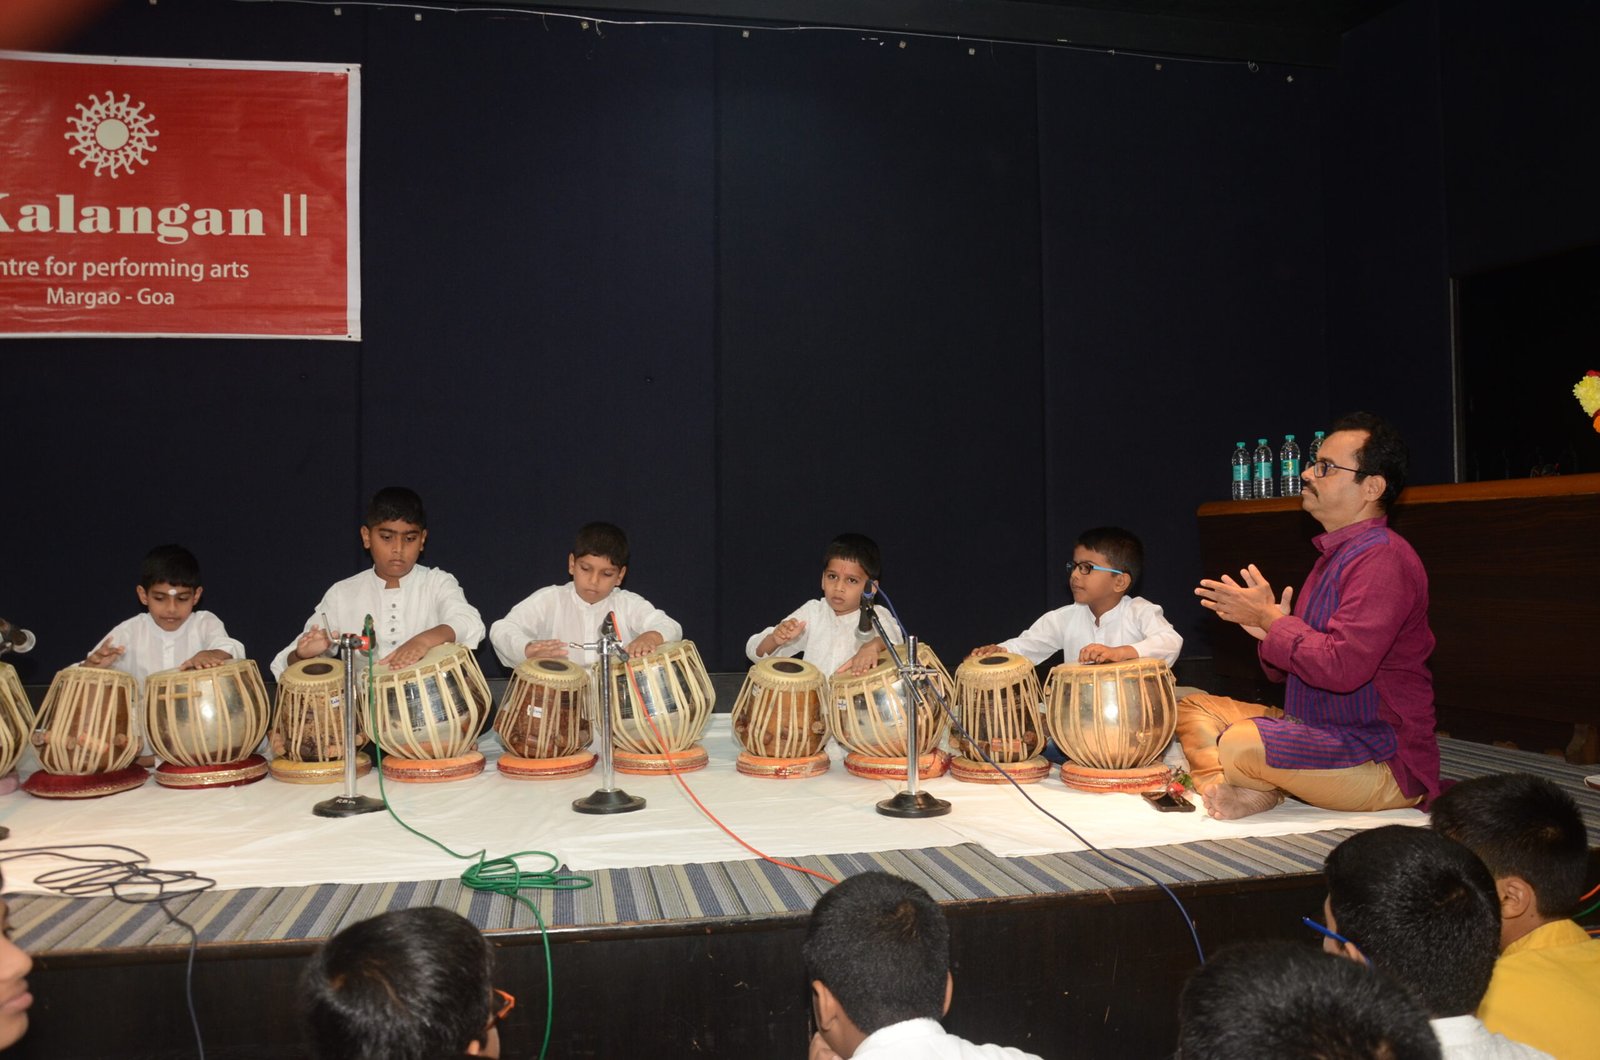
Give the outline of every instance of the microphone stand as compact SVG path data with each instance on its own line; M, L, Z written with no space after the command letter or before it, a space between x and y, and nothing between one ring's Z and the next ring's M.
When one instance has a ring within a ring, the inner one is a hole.
M386 804L382 799L356 794L357 772L356 715L358 710L356 670L359 650L372 646L372 619L370 615L365 618L364 634L340 634L333 642L336 655L343 658L345 665L344 713L345 727L344 794L316 803L312 813L322 817L341 818L385 810Z
M894 797L877 802L876 809L879 814L899 818L918 818L942 816L951 812L951 803L919 790L917 725L919 708L930 690L937 693L927 682L933 670L918 661L917 638L909 633L906 638L907 658L902 659L888 635L869 597L864 594L861 603L884 642L906 689L907 787Z
M612 676L612 658L618 656L627 658L616 632L614 621L609 613L600 628L598 641L581 645L586 650L596 651L600 655L598 711L601 716L599 753L603 786L584 798L573 800L572 807L574 812L593 815L603 815L630 812L643 809L647 803L644 798L631 795L615 787L613 768L612 715L611 704L614 691Z

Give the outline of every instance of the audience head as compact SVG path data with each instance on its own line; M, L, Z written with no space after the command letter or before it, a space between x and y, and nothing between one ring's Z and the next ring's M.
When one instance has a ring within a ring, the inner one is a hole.
M1222 950L1192 976L1181 995L1178 1060L1238 1060L1269 1057L1275 1060L1436 1060L1441 1052L1426 1015L1412 997L1380 973L1297 943L1244 943Z
M301 984L313 1055L321 1060L430 1060L461 1055L498 1056L499 1041L493 1018L497 1009L492 982L492 949L477 928L458 914L435 906L392 911L347 927L327 941L306 970Z
M1588 835L1576 801L1550 780L1527 774L1508 774L1462 781L1445 792L1431 807L1433 828L1470 848L1484 861L1495 880L1501 904L1502 947L1546 922L1569 918L1577 912L1587 874L1589 858Z
M863 1038L884 1027L915 1018L940 1019L948 1008L951 990L948 925L939 906L923 888L904 879L877 871L848 877L822 896L813 909L802 950L819 1034L839 1057L850 1057Z
M28 1011L34 1001L26 979L32 968L32 958L12 941L8 904L0 898L0 1050L8 1048L22 1037L28 1028ZM4 878L0 877L0 888Z
M1493 879L1479 858L1462 845L1428 829L1395 825L1360 832L1339 844L1325 859L1327 927L1348 941L1327 940L1326 946L1341 955L1366 960L1413 992L1433 1019L1474 1013L1488 986L1499 949L1499 914Z

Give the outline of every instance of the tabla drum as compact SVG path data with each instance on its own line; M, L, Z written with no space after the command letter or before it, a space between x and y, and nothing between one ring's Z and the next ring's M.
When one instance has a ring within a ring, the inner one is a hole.
M381 767L387 779L411 782L442 782L469 778L483 772L485 758L475 747L485 725L493 699L472 651L463 645L453 643L434 646L418 664L392 671L378 666L375 683L376 740L386 754Z
M966 734L956 734L953 745L958 753L951 763L951 774L958 780L980 783L1005 783L1007 774L1020 783L1038 782L1049 774L1049 765L1040 754L1045 742L1042 708L1042 691L1033 662L1012 652L998 652L965 660L956 671L953 688L957 715ZM1001 768L997 769L985 761L980 749Z
M542 779L580 775L592 769L599 757L588 749L593 741L593 687L590 671L566 658L526 659L517 666L505 689L495 723L495 733L505 749L496 766L503 775L519 779Z
M715 703L715 694L708 674L693 641L668 642L646 656L628 659L625 664L612 666L611 724L614 748L613 761L617 771L633 774L653 774L699 770L708 763L708 754L699 743Z
M267 775L267 762L255 751L265 734L271 709L256 661L234 660L212 668L161 671L150 675L145 682L145 721L151 744L163 761L156 771L157 782L171 788L199 788L237 786L261 780Z
M10 664L0 662L0 794L8 793L17 787L16 778L11 775L28 743L29 735L34 725L34 711L15 670Z
M31 775L22 787L31 794L51 798L88 798L108 795L142 786L148 775L145 769L134 764L142 741L137 726L137 681L128 674L109 668L70 666L55 675L38 714L31 738L43 768Z
M1159 659L1141 658L1119 663L1101 664L1063 664L1053 668L1046 682L1046 716L1050 734L1070 760L1062 768L1062 779L1068 786L1088 791L1129 791L1162 790L1170 783L1171 769L1156 763L1172 740L1176 725L1175 681L1167 665Z
M831 763L826 753L827 729L822 707L828 696L828 681L819 668L809 662L792 658L767 658L758 661L749 671L732 710L731 722L735 738L743 749L736 761L736 770L745 775L781 779L813 777L827 771Z
M907 708L913 699L891 658L863 675L832 675L827 720L830 734L846 751L845 768L854 775L876 779L903 780L907 779ZM948 718L932 693L917 698L917 778L929 779L943 775L949 767L949 755L941 747L948 729ZM929 684L949 699L952 684L947 670L928 645L918 645L918 664L930 668Z
M312 784L338 782L344 780L346 724L344 713L345 663L338 658L319 657L297 661L286 669L278 682L274 719L267 737L274 756L269 768L275 779L291 783ZM356 682L356 742L358 747L368 742L365 702L365 674ZM357 776L370 772L372 762L367 755L356 752Z

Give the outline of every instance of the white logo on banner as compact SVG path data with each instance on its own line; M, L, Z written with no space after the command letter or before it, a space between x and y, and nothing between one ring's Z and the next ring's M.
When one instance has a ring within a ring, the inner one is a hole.
M89 105L76 104L80 116L65 119L74 128L63 136L74 143L68 154L80 154L79 167L84 168L93 162L96 177L109 170L110 176L115 180L120 169L131 175L135 165L148 165L144 154L158 149L149 141L160 133L151 127L155 116L143 114L144 103L131 104L131 94L125 93L121 101L117 101L113 92L108 91L104 101L91 94Z

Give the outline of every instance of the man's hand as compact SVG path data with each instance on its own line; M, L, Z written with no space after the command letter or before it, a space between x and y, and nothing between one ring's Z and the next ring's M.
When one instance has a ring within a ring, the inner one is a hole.
M1220 581L1202 580L1194 592L1201 600L1203 606L1214 612L1225 621L1241 625L1252 636L1261 641L1276 620L1291 613L1293 587L1286 587L1280 598L1275 597L1271 585L1252 563L1240 572L1243 585L1225 574Z

